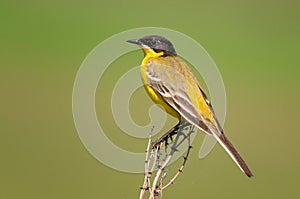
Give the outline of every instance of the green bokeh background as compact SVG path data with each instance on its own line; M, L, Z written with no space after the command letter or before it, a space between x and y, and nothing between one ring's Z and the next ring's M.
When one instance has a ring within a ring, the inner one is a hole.
M25 198L137 198L144 175L119 172L103 165L90 155L81 142L75 128L72 115L72 89L76 74L82 62L89 52L99 43L112 35L132 28L152 26L170 28L188 35L196 40L207 50L218 66L225 84L227 95L227 116L224 128L228 136L243 155L256 176L250 180L242 174L220 146L216 146L211 154L201 161L197 156L203 134L198 135L188 163L183 175L179 177L174 185L164 192L164 198L299 198L299 170L300 166L298 121L300 108L299 104L300 64L299 58L300 32L300 4L295 1L188 1L40 1L11 1L0 2L1 39L0 52L1 61L0 84L1 92L0 177L0 199ZM137 52L128 55L113 64L104 76L105 86L100 82L97 92L97 114L105 128L109 130L108 135L113 142L127 150L138 152L143 152L147 140L133 139L122 133L114 123L111 114L101 107L101 103L109 103L111 89L118 76L130 69L123 66L135 66L141 61L142 52ZM140 124L147 124L148 118L145 105L152 105L142 89L135 93L133 101L137 109L132 108L132 114ZM174 168L181 163L177 162Z

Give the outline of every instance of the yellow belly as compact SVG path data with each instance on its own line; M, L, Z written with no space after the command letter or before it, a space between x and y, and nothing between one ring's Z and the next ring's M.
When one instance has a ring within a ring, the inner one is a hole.
M157 95L153 89L147 84L147 75L146 71L147 63L149 59L156 58L163 54L164 53L156 53L151 49L143 49L145 56L142 62L140 71L141 73L141 77L144 84L144 86L151 99L157 104L162 106L165 110L168 113L177 118L180 118L180 115L171 107L163 100L161 99L159 95Z
M180 115L171 107L156 94L155 92L149 85L145 84L144 86L147 92L150 97L154 102L155 103L162 106L165 111L171 115L177 118L180 118Z

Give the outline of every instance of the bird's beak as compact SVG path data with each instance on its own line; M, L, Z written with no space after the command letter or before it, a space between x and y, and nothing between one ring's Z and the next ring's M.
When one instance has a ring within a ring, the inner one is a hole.
M132 40L127 40L127 42L139 45L141 45L141 42L137 39L130 39Z

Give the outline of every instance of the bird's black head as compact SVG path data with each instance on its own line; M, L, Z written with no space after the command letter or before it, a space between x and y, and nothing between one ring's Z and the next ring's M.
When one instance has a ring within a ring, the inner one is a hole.
M155 35L151 35L149 36L145 36L139 39L128 40L127 42L137 44L141 46L143 48L150 48L154 50L156 52L164 52L164 55L171 55L176 56L177 54L171 42L167 39L161 36Z

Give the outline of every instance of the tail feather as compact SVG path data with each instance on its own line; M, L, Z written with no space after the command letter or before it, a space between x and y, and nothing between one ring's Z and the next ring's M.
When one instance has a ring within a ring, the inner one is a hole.
M217 139L218 141L222 146L228 153L235 162L244 173L249 177L253 177L253 175L249 168L248 167L246 163L234 147L224 134L225 133L222 133L218 135L213 134Z

